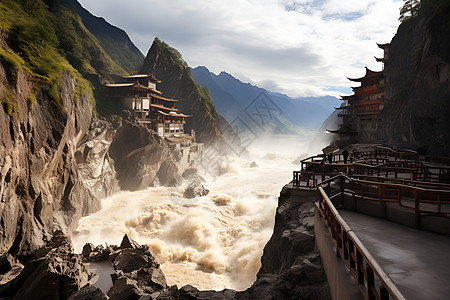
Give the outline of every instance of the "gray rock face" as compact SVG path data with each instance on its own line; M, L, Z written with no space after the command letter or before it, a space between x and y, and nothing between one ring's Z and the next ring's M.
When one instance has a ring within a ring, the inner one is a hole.
M176 155L172 152L164 141L155 133L141 126L127 123L118 129L110 148L109 153L115 162L116 176L122 190L131 190L131 191L143 189L154 185L155 180L164 185L168 185L174 177L178 174L177 159Z
M132 248L134 249L142 247L136 242L136 241L127 234L126 233L122 240L120 247L121 249Z
M192 198L204 196L208 195L209 191L210 190L205 189L203 185L198 181L194 181L190 183L184 192L184 197L189 199Z
M236 294L236 299L331 299L329 292L327 280L321 263L320 254L314 248L314 202L316 195L312 194L310 200L305 196L301 202L282 192L280 197L276 215L274 233L264 249L264 253L261 259L262 265L254 284L247 290Z
M107 297L100 289L88 284L88 285L73 293L67 300L105 300L108 298Z
M110 255L110 259L116 271L111 276L113 282L113 286L108 293L111 299L138 299L141 297L151 297L147 299L153 299L162 291L167 288L165 276L152 254L148 251L148 247L144 246L134 248L130 248L120 249Z
M13 299L66 299L74 292L85 286L92 276L82 263L80 255L74 254L71 244L63 243L59 245L54 241L62 241L60 233L54 240L47 243L45 247L49 248L54 244L56 248L51 249L43 257L29 261L17 277L5 285L0 287L0 297L7 297Z
M12 91L17 104L11 117L6 114L4 110L0 109L0 189L0 231L4 234L0 235L0 252L15 254L28 254L39 248L54 229L62 229L67 231L76 224L79 217L100 209L99 197L108 193L111 185L98 184L107 180L102 174L108 171L107 157L87 151L88 155L84 163L90 165L92 170L96 170L96 177L88 172L77 172L79 161L76 159L78 148L89 128L93 114L92 97L87 93L75 98L76 81L67 73L60 74L60 91L62 106L58 107L50 100L47 94L40 90L36 91L36 99L30 111L27 102L28 97L33 91L33 80L24 70L19 70L17 87ZM6 85L5 70L0 63L0 90L12 88ZM104 167L95 168L94 164Z

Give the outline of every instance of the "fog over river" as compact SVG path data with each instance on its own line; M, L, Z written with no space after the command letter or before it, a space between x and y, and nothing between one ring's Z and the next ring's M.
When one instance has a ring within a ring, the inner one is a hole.
M283 136L253 144L249 148L250 154L246 158L234 156L224 159L222 163L222 175L214 176L199 166L199 173L206 181L203 186L211 191L207 196L184 200L183 194L188 182L178 187L156 187L134 192L121 192L102 201L102 210L96 213L81 219L73 237L76 251L80 252L86 241L95 244L120 244L123 234L130 234L139 244L147 244L161 265L169 285L176 284L180 287L187 284L191 284L202 290L230 288L241 290L248 288L255 279L261 264L260 259L265 245L271 237L277 200L282 187L292 179L292 171L300 166L293 163L296 159L317 153L326 143L316 139ZM254 161L259 167L249 167Z

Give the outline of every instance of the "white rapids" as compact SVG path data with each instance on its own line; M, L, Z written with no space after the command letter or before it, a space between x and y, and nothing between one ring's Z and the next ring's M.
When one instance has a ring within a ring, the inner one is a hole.
M166 276L168 284L181 286L190 284L202 290L232 288L238 290L244 290L252 284L261 265L260 259L265 245L272 235L277 198L282 187L292 179L292 170L299 167L291 163L303 152L316 152L293 138L291 148L285 146L283 152L275 151L271 147L274 143L261 144L251 150L250 158L244 159L236 157L227 160L223 176L212 177L206 172L201 175L206 179L205 188L211 190L207 196L190 199L182 198L186 183L178 187L156 187L134 192L122 192L102 200L102 210L96 213L81 219L73 237L76 251L80 252L85 243L90 242L94 244L120 244L123 234L129 234L140 243L148 245L160 264ZM259 167L249 167L253 160Z

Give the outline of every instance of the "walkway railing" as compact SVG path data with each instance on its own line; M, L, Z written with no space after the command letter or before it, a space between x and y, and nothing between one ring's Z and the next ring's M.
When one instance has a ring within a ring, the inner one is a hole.
M346 266L350 271L357 283L364 298L368 300L377 299L383 300L392 299L405 299L387 274L382 269L367 249L340 215L325 192L322 187L318 188L320 196L319 205L321 214L326 223L331 234L336 248L336 253L338 257L342 258Z
M421 161L430 164L446 166L450 166L450 158L446 157L427 155L420 155L414 151L408 150L395 150L391 148L387 147L377 146L374 151L359 152L354 154L360 157L371 156L389 158L396 160L400 160Z
M401 207L414 210L419 213L448 214L450 213L450 190L441 190L417 187L401 184L378 182L363 180L352 178L350 189L355 197L361 200L367 200L379 202L387 202L396 203Z

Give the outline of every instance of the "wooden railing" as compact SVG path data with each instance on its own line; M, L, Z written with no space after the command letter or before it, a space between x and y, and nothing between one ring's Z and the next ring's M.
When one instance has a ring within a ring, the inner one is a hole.
M353 194L353 196L361 200L367 200L381 202L389 202L396 203L401 207L414 210L419 213L448 214L450 213L450 191L418 187L401 184L378 182L363 180L352 178L350 189Z
M422 164L422 162L412 161L397 161L385 163L384 164L372 165L364 161L357 161L353 163L353 174L360 175L379 176L399 178L402 176L405 179L421 181L433 182L450 183L450 166L427 166Z
M319 210L332 236L336 249L336 253L338 257L342 258L346 266L350 271L357 283L364 298L368 300L377 299L383 300L392 299L405 299L387 274L382 269L367 249L340 215L321 186L318 189L320 195L319 199Z
M427 155L421 155L411 150L396 150L386 147L378 146L372 151L361 152L353 153L359 157L364 157L369 156L389 158L396 160L422 161L424 163L445 166L450 166L450 158L446 157Z

